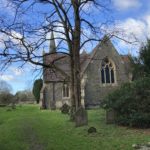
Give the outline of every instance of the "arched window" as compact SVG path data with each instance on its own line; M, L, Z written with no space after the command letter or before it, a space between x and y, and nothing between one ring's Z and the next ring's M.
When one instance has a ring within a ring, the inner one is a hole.
M106 58L102 60L101 69L101 80L102 84L110 84L115 83L115 71L114 73L115 69L114 67L115 67L113 63L107 58Z
M63 88L62 95L63 93L63 98L69 98L70 96L70 94L69 85L65 83L64 85L63 83Z

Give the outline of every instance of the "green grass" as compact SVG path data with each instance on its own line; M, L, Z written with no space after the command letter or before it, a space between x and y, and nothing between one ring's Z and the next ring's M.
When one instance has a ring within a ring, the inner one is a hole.
M105 114L104 110L88 110L89 121L89 125L84 127L75 128L73 123L69 121L69 116L61 114L59 111L51 111L39 110L39 107L35 105L27 105L20 107L18 106L16 110L11 111L7 111L7 108L0 108L0 150L79 150L132 150L132 144L139 143L146 143L150 141L150 129L144 130L131 129L124 127L120 127L113 125L105 125ZM88 134L87 129L91 126L96 127L98 132L95 134Z

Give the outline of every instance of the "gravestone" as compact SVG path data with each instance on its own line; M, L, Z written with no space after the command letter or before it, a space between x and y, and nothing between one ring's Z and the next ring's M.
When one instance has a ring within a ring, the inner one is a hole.
M115 110L107 110L106 113L106 122L107 124L111 124L115 123L116 115L116 114Z
M87 111L82 107L78 108L78 109L75 113L74 118L75 116L75 123L76 127L78 127L83 126L88 124L88 122Z

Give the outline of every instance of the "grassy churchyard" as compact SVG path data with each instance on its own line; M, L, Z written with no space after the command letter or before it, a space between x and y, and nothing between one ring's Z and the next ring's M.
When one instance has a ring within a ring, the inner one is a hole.
M150 129L131 129L124 127L120 127L113 125L105 125L105 113L102 109L92 110L88 110L89 120L89 125L84 127L75 128L73 123L69 121L69 116L61 114L59 111L50 111L40 110L38 105L26 105L21 107L17 106L16 110L11 110L11 111L7 108L0 108L0 150L79 150L133 150L132 145L136 143L136 144L140 143L144 144L150 141ZM90 126L93 126L97 128L97 133L92 134L88 134L87 131Z

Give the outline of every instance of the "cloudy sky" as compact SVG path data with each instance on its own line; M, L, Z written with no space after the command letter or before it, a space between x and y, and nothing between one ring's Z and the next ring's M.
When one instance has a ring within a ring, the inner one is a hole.
M141 42L145 42L145 39L150 36L150 1L148 0L112 0L111 4L112 12L111 12L117 27L123 29L128 36L130 37L131 34L135 36L139 42L134 45L130 45L122 41L120 41L116 40L114 43L117 50L122 54L128 54L129 52L134 55L138 55L138 50L140 46ZM9 67L6 71L0 71L0 79L4 80L10 83L13 89L14 94L17 90L18 91L26 89L31 88L33 83L36 78L39 78L38 73L33 71L35 69L29 64L27 65L23 68L19 68L14 64ZM4 16L6 15L13 16L13 10L14 8L12 4L9 4L10 5L8 8L7 6L5 10L1 8L3 8L8 5L8 4L9 0L0 0L0 14ZM95 17L99 17L98 13L97 12ZM92 9L89 7L85 8L88 9ZM2 35L0 38L4 38ZM0 45L1 49L2 45Z

